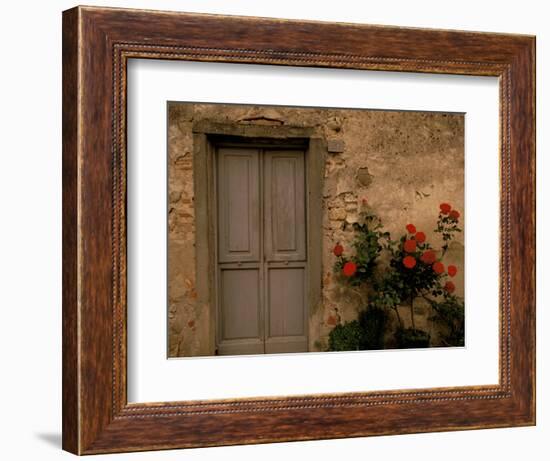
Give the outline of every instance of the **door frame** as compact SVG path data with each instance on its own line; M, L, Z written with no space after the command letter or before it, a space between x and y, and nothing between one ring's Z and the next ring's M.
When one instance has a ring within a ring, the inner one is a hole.
M243 143L249 146L255 145L297 147L303 148L305 153L306 196L306 246L307 250L306 293L307 299L306 312L306 333L308 340L308 350L312 350L313 344L309 332L309 324L312 314L319 309L322 301L321 291L322 277L322 235L323 181L327 148L327 142L313 127L227 123L221 123L208 120L201 120L193 122L193 166L195 221L195 234L208 237L203 239L196 239L196 285L198 306L208 315L209 334L208 343L208 355L215 355L218 339L216 320L218 314L217 253L217 203L216 194L215 155L217 145L224 142Z

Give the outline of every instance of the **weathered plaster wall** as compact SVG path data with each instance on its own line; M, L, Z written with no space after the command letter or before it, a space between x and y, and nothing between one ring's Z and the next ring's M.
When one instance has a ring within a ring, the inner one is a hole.
M329 331L338 323L354 319L365 302L364 296L338 282L332 271L334 260L332 249L338 241L347 249L354 237L350 224L354 222L365 200L372 211L379 215L394 239L403 234L406 223L414 223L436 247L440 242L434 232L440 202L448 202L461 212L462 226L464 221L464 116L454 114L335 109L268 107L180 103L172 103L169 110L169 356L191 356L208 354L208 309L197 303L195 264L195 234L193 196L193 147L192 124L200 120L228 123L301 126L314 128L315 132L327 140L330 152L326 154L323 200L323 268L322 307L309 315L310 350L326 350ZM447 253L444 263L454 263L460 268L454 280L458 295L463 296L464 236L460 234ZM417 326L437 335L436 327L428 319L428 309L419 303ZM408 308L403 308L402 317L408 322Z

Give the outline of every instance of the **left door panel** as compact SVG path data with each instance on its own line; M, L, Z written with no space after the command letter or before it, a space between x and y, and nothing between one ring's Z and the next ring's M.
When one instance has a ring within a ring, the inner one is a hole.
M223 355L264 353L263 313L261 309L262 285L262 275L261 266L262 256L261 233L260 153L258 149L231 147L219 148L217 155L218 247L218 281L219 291L218 354Z

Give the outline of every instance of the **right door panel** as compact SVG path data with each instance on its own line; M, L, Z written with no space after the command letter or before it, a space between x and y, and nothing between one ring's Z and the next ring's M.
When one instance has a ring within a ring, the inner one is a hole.
M300 150L274 150L264 150L263 156L264 240L266 283L266 343L265 347L266 353L289 352L300 352L307 351L307 330L306 270L307 266L306 243L306 234L305 159L304 152Z

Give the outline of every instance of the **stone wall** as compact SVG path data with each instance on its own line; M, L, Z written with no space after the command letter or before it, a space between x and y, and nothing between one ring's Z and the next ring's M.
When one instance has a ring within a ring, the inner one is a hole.
M360 210L365 204L382 219L385 227L396 238L404 233L406 224L413 223L426 234L430 242L437 246L441 242L434 232L440 203L448 202L461 212L461 223L464 224L464 116L459 114L338 109L270 107L234 105L171 103L169 107L169 286L169 356L191 356L208 354L209 330L208 306L198 305L195 285L195 234L193 196L193 123L203 120L226 123L300 126L313 128L316 134L326 139L329 151L326 156L323 197L323 260L322 307L309 315L310 351L326 351L328 334L336 324L356 318L358 310L366 304L365 295L337 282L332 270L335 259L331 249L338 242L348 249L353 238L352 223L356 221ZM453 280L457 287L456 294L463 297L464 235L460 234L446 255L444 263L458 265L459 273ZM417 326L437 335L436 327L428 320L429 314L427 307L420 304L415 308L418 314ZM408 308L403 308L402 318L409 323Z

